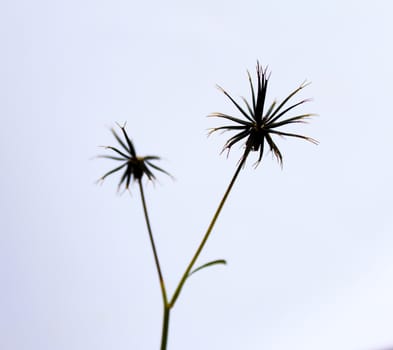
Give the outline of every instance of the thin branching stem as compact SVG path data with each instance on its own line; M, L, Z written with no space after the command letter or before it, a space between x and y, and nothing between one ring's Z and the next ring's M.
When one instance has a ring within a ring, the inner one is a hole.
M164 279L162 273L158 256L157 251L154 240L151 227L147 209L145 197L143 187L141 180L142 179L138 179L138 183L140 191L143 208L147 227L150 241L154 257L156 267L159 279L162 296L164 305L165 308L168 305L166 289Z
M165 284L159 261L158 255L153 236L149 218L147 208L143 187L141 180L142 179L138 179L138 183L140 191L143 208L150 241L154 257L154 259L159 279L163 301L163 321L162 330L161 345L160 350L166 350L167 346L167 343L169 326L170 306L169 307L167 296Z
M186 269L177 287L169 304L171 308L173 307L193 267L195 263L203 249L210 235L223 207L230 192L238 176L246 161L248 155L250 151L250 148L247 148L241 159L235 172L228 187L221 200L211 221L203 238L199 246Z

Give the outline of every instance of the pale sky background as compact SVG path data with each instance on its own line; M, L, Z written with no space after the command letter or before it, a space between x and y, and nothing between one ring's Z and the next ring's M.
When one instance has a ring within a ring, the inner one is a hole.
M92 158L103 151L97 146L115 143L108 128L124 121L140 155L157 154L165 159L159 164L176 176L175 182L161 175L158 185L147 184L147 198L162 265L169 288L172 292L198 243L234 171L242 150L236 146L228 159L219 153L227 135L206 138L207 129L220 123L205 116L214 111L237 113L215 86L218 82L235 96L248 95L246 69L254 73L257 58L272 71L269 100L284 97L305 79L313 81L298 98L314 97L302 110L320 114L300 131L321 141L319 147L295 139L277 140L285 157L283 171L268 153L260 167L254 171L249 160L226 205L199 263L225 257L229 265L207 269L190 279L172 313L168 349L377 350L393 347L393 227L392 150L393 10L392 1L206 1L149 1L99 0L38 1L5 0L0 4L0 117L1 192L0 203L0 350L103 350L158 349L161 330L161 298L137 189L119 196L116 192L118 175L97 186L94 181L116 165L111 161Z

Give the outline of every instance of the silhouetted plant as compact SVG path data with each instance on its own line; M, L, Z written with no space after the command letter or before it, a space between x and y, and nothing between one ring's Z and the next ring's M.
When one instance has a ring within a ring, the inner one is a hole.
M160 157L156 156L147 156L141 157L136 154L135 148L126 131L125 125L120 127L126 142L125 144L112 127L111 131L115 138L122 147L122 150L111 146L105 146L105 148L114 151L119 156L103 155L99 155L100 158L106 158L123 162L122 165L108 172L101 177L99 181L103 181L108 176L124 168L125 169L118 186L119 190L121 186L125 181L125 187L127 190L133 178L136 181L140 181L144 175L150 180L155 180L156 178L151 169L152 168L171 176L170 174L161 168L151 163L156 160L160 160Z
M148 232L160 285L163 303L163 321L161 341L161 350L165 350L167 346L170 311L174 306L187 279L190 275L202 269L213 265L226 263L224 259L213 260L194 269L194 266L208 239L230 192L239 174L251 152L259 152L258 158L255 164L256 167L262 160L266 144L282 167L283 155L274 141L274 136L291 137L302 139L317 144L315 139L301 135L284 131L280 128L293 124L304 123L314 114L301 114L287 117L288 113L309 100L305 99L287 106L289 102L297 93L309 84L303 83L278 104L275 100L266 111L265 103L269 77L258 61L256 71L257 75L257 84L255 89L249 72L247 72L251 91L251 103L242 97L246 108L241 107L224 89L218 87L230 100L241 114L241 118L218 112L210 114L210 116L229 120L232 124L212 128L209 134L219 131L237 132L227 140L223 150L230 150L233 145L244 140L244 150L233 176L200 243L185 270L171 298L168 296L152 232L143 188L142 179L145 175L149 180L155 180L153 169L170 176L172 176L167 172L152 162L161 159L157 156L137 156L134 145L129 138L124 126L120 126L125 142L118 136L114 129L111 130L115 138L121 146L121 150L115 147L107 146L106 148L116 153L116 156L110 155L104 155L98 156L124 162L120 165L107 173L99 180L103 180L108 176L125 169L118 186L119 189L124 183L127 190L132 180L138 182Z
M286 105L293 96L309 84L304 83L292 92L276 107L278 101L274 101L266 112L265 107L266 94L268 85L268 77L265 70L262 69L258 61L256 70L257 72L257 88L255 93L253 83L249 73L247 71L251 90L252 105L244 98L242 98L246 106L247 112L221 87L217 86L231 101L245 119L241 119L230 115L217 112L210 114L210 117L224 118L238 124L236 125L228 125L212 128L209 133L217 131L234 131L238 132L226 142L224 148L229 150L233 145L246 138L245 145L245 150L241 161L247 157L250 151L259 151L259 156L256 165L260 164L264 151L265 141L281 165L283 160L282 154L273 140L273 135L293 137L300 138L311 142L317 144L317 141L309 137L297 134L285 132L277 129L290 124L303 123L314 114L302 114L283 119L289 111L310 100L306 99L286 107Z

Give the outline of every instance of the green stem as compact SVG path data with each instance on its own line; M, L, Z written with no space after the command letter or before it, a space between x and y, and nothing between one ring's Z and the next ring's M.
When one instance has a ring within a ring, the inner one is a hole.
M168 334L169 325L170 313L170 309L171 309L169 305L164 305L163 322L162 332L161 345L161 350L166 350L167 346Z
M197 250L192 258L183 275L179 283L169 304L169 307L172 308L175 303L190 272L199 256L205 245L210 235L218 217L234 184L243 166L250 151L251 150L247 148L240 162L224 195L219 204L213 217L203 238Z
M162 296L163 300L164 308L166 308L168 303L166 289L163 276L161 270L157 252L153 236L149 218L144 193L143 187L141 181L141 179L138 179L138 183L140 191L143 208L147 227L151 245L154 257L156 267L159 279Z

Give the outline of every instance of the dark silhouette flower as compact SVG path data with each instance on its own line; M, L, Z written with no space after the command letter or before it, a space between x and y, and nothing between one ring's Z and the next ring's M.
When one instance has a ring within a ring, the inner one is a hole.
M286 107L288 101L298 92L309 84L304 83L287 96L279 105L275 100L266 111L265 105L266 95L270 73L267 77L267 69L263 69L257 61L256 73L257 71L257 87L255 92L252 80L249 72L247 72L251 90L251 104L242 96L246 109L242 108L223 88L217 86L230 100L236 107L244 118L242 119L226 114L216 112L209 115L209 117L215 117L227 119L238 125L226 125L210 129L209 134L219 131L233 131L238 132L225 143L223 150L228 149L228 152L234 144L246 138L245 151L240 161L245 161L250 151L259 151L259 156L255 166L260 163L264 153L265 141L282 167L283 158L281 153L274 141L272 136L277 135L285 137L293 137L303 139L318 145L318 143L315 139L302 135L281 131L279 128L290 124L303 123L316 114L301 114L286 118L285 117L290 110L310 100L306 99Z
M112 127L111 131L115 138L121 146L122 150L111 146L105 146L106 149L109 149L117 153L117 156L103 155L97 156L101 158L107 158L123 162L121 165L108 172L99 179L99 181L103 181L108 176L124 168L125 170L118 185L119 190L123 183L125 183L125 189L128 189L131 181L139 181L145 176L150 180L155 180L156 178L151 168L155 169L172 177L169 173L151 162L161 158L157 156L149 156L139 157L136 153L135 148L126 131L124 126L119 126L121 129L126 142L123 141L117 134Z

